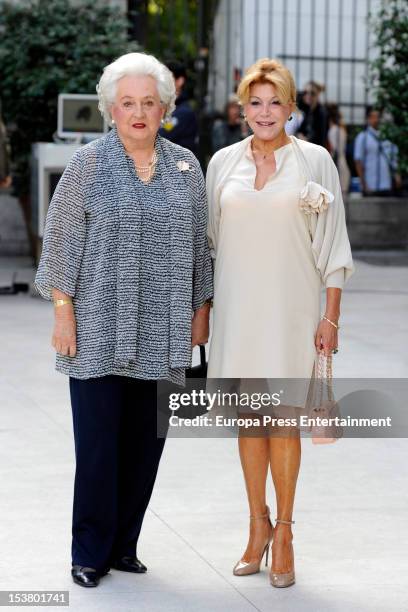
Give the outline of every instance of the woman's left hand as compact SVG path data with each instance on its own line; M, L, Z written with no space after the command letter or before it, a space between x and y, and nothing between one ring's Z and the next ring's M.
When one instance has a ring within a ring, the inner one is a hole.
M208 343L209 333L209 320L210 308L209 304L204 304L201 308L197 309L194 313L192 321L192 347L199 345Z
M320 322L316 332L315 339L315 345L318 352L323 352L325 356L332 356L332 351L338 347L338 332L336 328L330 323L323 318Z

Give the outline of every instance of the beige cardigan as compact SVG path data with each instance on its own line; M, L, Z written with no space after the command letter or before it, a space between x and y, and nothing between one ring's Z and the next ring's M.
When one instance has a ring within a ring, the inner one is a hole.
M354 267L345 219L345 212L338 172L330 154L326 149L318 145L291 136L300 169L304 177L306 186L307 181L313 181L321 185L333 194L334 198L329 204L327 210L310 215L305 214L311 238L311 247L316 267L325 287L334 287L343 288L344 283L354 273ZM219 230L222 221L222 212L220 204L220 195L224 184L230 175L232 170L245 153L248 143L252 135L240 142L224 148L215 153L208 166L206 179L208 202L208 235L212 257L216 259Z

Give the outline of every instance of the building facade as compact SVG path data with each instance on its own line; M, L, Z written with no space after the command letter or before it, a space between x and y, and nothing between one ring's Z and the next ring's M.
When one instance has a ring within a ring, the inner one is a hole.
M220 0L215 18L211 55L209 89L209 103L215 109L221 111L229 95L235 90L237 82L245 69L257 59L264 57L272 57L281 60L294 73L297 89L302 89L309 80L315 80L325 85L326 90L323 101L339 103L345 121L350 124L364 124L364 109L370 98L367 83L368 63L375 55L368 21L370 14L376 14L381 0Z

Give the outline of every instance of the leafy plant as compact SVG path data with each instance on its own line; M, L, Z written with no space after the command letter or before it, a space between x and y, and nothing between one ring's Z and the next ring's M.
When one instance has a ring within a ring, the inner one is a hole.
M371 25L376 39L375 44L378 50L378 55L370 64L370 81L373 91L376 107L384 111L384 119L381 129L383 135L399 147L399 164L400 172L408 173L408 141L406 137L408 130L408 7L406 0L389 0L381 3L381 7L375 17L371 17Z
M147 0L147 28L146 47L163 61L176 58L185 62L189 63L196 59L197 53L198 2L197 0L174 0L170 3L166 0Z
M100 5L90 0L76 4L63 0L27 0L14 4L0 0L0 94L4 119L10 130L15 191L22 205L33 251L33 240L30 234L30 210L29 199L30 171L29 167L32 143L52 141L57 125L57 99L59 93L95 93L95 88L101 74L103 67L125 52L137 50L138 45L127 40L128 20L118 9Z

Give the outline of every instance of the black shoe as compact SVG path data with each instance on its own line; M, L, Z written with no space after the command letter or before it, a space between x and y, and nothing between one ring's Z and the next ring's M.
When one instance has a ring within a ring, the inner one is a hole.
M115 560L111 565L112 568L122 571L130 572L135 573L144 573L147 571L147 567L135 556L125 556L120 559Z
M78 565L74 565L71 570L71 574L74 582L79 585L85 587L94 587L98 586L100 579L101 575L96 569L89 567L85 567Z

